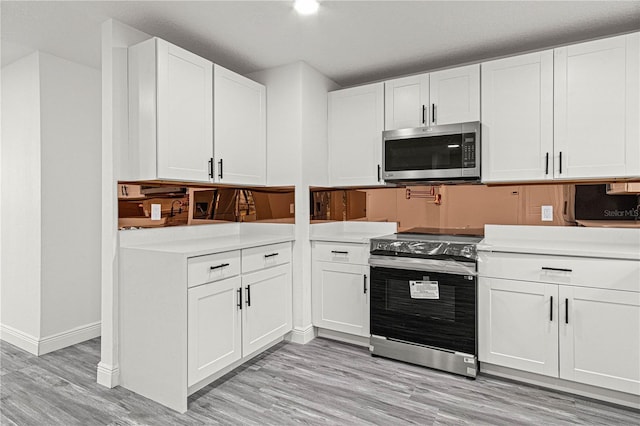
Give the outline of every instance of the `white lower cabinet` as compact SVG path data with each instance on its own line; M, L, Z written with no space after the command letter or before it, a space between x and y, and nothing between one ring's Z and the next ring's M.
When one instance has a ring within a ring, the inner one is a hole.
M290 242L246 249L236 253L235 257L223 253L188 259L190 266L204 264L205 269L215 271L234 270L234 259L242 260L242 277L239 268L235 272L238 276L189 288L188 293L188 385L192 386L239 360L252 354L292 330L292 310L291 247ZM189 278L200 270L190 267ZM263 258L262 267L256 266L256 258ZM204 262L199 259L209 260Z
M191 386L223 368L242 358L242 344L241 311L239 310L241 278L237 276L222 281L205 284L188 289L188 385Z
M312 299L313 303L313 322L316 326L341 332L362 336L369 336L368 272L368 267L361 265L346 264L327 262L314 262Z
M265 349L281 340L292 328L292 298L291 243L287 242L245 248L222 252L212 249L208 254L199 239L172 245L168 243L120 249L120 385L179 412L187 411L187 397Z
M367 261L368 244L346 243L314 242L312 249L312 317L314 326L326 329L364 337L370 337L369 320L369 269Z
M480 308L479 333L479 359L486 362L554 377L558 375L558 311L557 307L558 293L557 285L501 279L481 278L479 282L478 300Z
M482 362L632 394L640 396L640 290L640 266L637 261L558 256L493 253L481 253L479 261L478 320L479 336L479 358Z
M242 336L242 354L246 356L261 348L270 342L284 335L292 329L292 294L291 265L287 263L270 269L266 269L243 276L242 281L244 296L242 312L243 331Z
M640 293L614 290L565 286L560 286L558 301L564 314L560 319L560 378L640 395Z

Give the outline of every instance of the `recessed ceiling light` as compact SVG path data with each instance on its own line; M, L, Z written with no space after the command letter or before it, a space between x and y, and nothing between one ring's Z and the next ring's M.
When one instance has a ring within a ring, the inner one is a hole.
M304 15L308 15L316 13L319 7L318 0L294 0L294 7L299 14Z

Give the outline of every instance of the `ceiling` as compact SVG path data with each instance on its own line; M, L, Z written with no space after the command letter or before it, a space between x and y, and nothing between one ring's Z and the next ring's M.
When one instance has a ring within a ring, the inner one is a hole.
M3 66L37 49L71 60L100 68L100 24L111 17L151 35L163 38L235 71L243 74L303 60L342 86L346 86L563 44L640 29L640 1L321 1L319 13L313 16L298 16L293 9L291 1L42 1L0 1Z

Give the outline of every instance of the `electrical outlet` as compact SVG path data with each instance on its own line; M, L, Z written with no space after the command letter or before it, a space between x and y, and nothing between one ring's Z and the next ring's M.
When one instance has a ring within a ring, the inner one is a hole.
M544 221L553 221L553 206L549 205L544 205L542 206L541 207L541 220Z
M151 220L161 220L161 205L159 204L151 204Z
M290 203L290 214L293 214L295 211L295 207L294 203Z

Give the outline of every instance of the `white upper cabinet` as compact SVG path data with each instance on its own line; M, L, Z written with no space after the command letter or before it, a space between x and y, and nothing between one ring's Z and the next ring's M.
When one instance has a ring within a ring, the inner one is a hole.
M266 90L264 86L158 38L152 38L129 48L128 55L129 119L129 138L126 155L119 156L129 163L119 168L124 171L117 178L121 180L147 180L162 179L192 182L215 182L233 184L264 185L266 181Z
M118 179L163 179L205 182L211 181L210 166L213 155L213 133L212 120L213 90L212 63L207 60L158 38L152 38L129 48L129 100L130 104L129 121L129 171Z
M214 139L216 166L216 178L218 182L240 184L262 185L266 184L266 91L265 86L215 64L214 71Z
M540 180L553 179L553 50L544 51L482 63L482 178L483 182Z
M428 114L429 94L429 74L423 74L386 81L385 86L385 130L393 130L397 129L419 127L428 125L427 118Z
M381 149L384 114L384 86L382 82L368 85L330 92L328 96L328 105L329 115L328 119L329 167L330 185L337 186L374 185L380 184Z
M554 152L555 157L554 177L567 179L636 176L640 175L640 64L640 33L636 33L554 49Z
M430 108L429 125L442 125L480 120L480 64L470 65L431 73L429 78Z
M385 82L385 130L448 124L471 121L480 121L480 64L462 67L390 80Z

